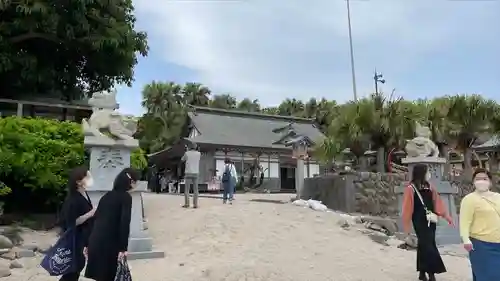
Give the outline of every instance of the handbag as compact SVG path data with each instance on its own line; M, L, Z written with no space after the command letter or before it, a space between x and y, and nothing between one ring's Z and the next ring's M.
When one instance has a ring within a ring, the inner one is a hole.
M421 195L417 188L412 184L413 185L411 185L414 191L417 195L426 213L426 218L428 222L428 226L430 226L431 222L432 223L438 224L437 223L439 220L438 215L433 212L429 210L428 209L425 204Z
M119 259L118 263L117 270L114 281L132 281L132 278L130 270L126 257L122 257L124 258Z
M70 228L63 233L55 244L46 253L40 264L51 276L58 276L63 275L69 273L75 272L77 264L76 261L75 232L75 228Z

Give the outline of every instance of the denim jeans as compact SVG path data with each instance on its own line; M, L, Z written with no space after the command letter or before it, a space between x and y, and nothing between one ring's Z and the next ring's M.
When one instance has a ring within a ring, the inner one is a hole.
M231 201L233 200L235 187L231 182L228 182L223 184L223 202Z

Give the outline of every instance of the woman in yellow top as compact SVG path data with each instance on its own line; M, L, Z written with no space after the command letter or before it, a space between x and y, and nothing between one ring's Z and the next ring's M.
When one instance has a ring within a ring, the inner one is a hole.
M460 215L460 234L464 244L464 248L468 251L472 269L474 281L487 281L500 280L500 194L495 192L490 191L492 176L486 169L478 168L473 175L473 179L475 191L464 197L461 202Z

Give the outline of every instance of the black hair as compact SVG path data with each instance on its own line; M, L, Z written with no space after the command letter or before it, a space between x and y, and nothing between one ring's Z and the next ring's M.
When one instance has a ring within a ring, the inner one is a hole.
M134 182L138 181L140 178L140 174L134 169L129 167L122 170L116 177L113 184L113 190L116 191L128 191L133 188L132 187L131 185L133 181Z
M426 175L428 171L428 166L424 164L417 164L413 167L412 172L412 177L411 182L416 188L420 188L429 187L429 183L427 182Z
M190 147L187 149L192 150L197 150L198 148L197 144L194 142L190 142L188 147Z
M228 157L226 157L224 161L225 164L230 164L231 163L231 159Z
M82 180L86 177L89 170L86 166L80 166L75 168L70 171L68 180L67 185L68 193L70 194L78 191L78 187L79 189L78 182Z
M483 168L477 168L474 172L472 178L472 179L476 179L475 178L478 174L483 173L487 175L490 180L492 180L492 176L490 172L487 169Z

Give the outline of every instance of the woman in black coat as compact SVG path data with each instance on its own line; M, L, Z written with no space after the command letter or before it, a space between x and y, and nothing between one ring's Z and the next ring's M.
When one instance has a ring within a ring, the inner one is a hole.
M88 250L87 249L88 257L85 277L98 281L114 281L118 264L118 260L126 256L127 252L130 229L132 198L129 192L134 189L139 178L139 174L131 168L126 168L118 174L114 182L113 190L105 194L100 201L95 216L95 220L93 229L89 239Z
M95 211L85 189L92 185L92 179L91 175L86 167L77 167L71 171L69 177L67 185L68 187L68 194L64 201L60 214L59 225L63 232L71 228L75 228L75 257L76 265L73 272L61 276L60 281L77 281L85 265L84 248L87 246L90 233L92 229L92 222Z

